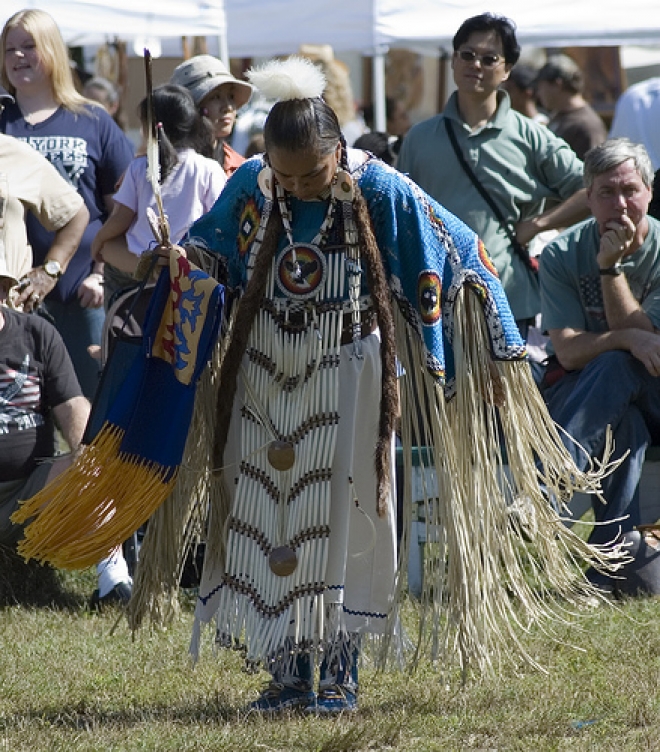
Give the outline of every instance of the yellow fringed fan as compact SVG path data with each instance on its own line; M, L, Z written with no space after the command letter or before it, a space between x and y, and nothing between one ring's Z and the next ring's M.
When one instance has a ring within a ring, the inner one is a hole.
M18 549L22 556L49 562L61 568L85 568L106 556L143 524L168 496L174 486L192 415L196 385L217 340L225 288L178 254L172 254L169 269L163 271L155 288L144 326L143 350L131 369L108 413L108 420L90 445L85 447L71 467L34 497L22 503L12 519L19 524L30 520Z

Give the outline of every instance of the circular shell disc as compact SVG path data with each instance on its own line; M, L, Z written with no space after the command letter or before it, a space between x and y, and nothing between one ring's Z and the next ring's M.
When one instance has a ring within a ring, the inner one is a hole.
M291 469L295 461L295 451L294 446L289 442L275 440L271 442L268 448L268 461L273 468L279 471L285 471Z
M280 546L272 550L269 556L269 567L274 574L281 577L286 577L293 573L297 567L297 557L295 552L288 546Z

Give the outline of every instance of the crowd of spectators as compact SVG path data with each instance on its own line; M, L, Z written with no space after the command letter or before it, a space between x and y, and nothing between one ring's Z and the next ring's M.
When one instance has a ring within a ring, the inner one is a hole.
M455 34L451 63L456 89L440 114L411 127L409 114L396 99L388 98L386 132L374 132L372 107L356 108L345 67L324 47L301 51L323 68L330 84L324 97L335 106L347 143L371 152L410 177L481 236L500 277L522 336L530 338L533 327L547 336L537 379L554 417L587 453L566 440L579 466L603 454L607 425L612 427L620 466L604 483L607 506L595 501L594 543L608 543L640 524L639 485L646 446L660 440L660 418L655 401L660 366L659 319L653 302L659 281L660 185L654 189L653 170L660 168L657 120L660 86L658 78L627 89L617 104L609 137L604 121L586 99L583 71L567 54L552 54L541 67L522 62L513 24L502 17L484 14L467 20ZM145 225L139 185L131 194L136 169L144 170L144 144L136 150L126 135L119 91L108 80L92 76L76 89L66 49L55 21L44 11L30 10L13 15L2 31L0 146L0 191L6 192L0 249L0 388L7 396L0 409L0 532L15 540L8 518L22 493L37 490L62 462L45 467L36 460L58 455L58 446L44 438L56 422L65 450L76 451L99 378L99 363L90 354L100 343L104 320L103 293L132 285L130 269L104 265L103 241L129 236L129 251L137 258L135 222ZM200 54L179 64L168 83L209 129L207 145L170 191L173 198L184 193L181 180L198 180L204 163L204 199L188 211L173 240L179 240L193 221L208 211L229 178L245 159L264 150L261 130L270 106L214 56ZM130 579L120 553L99 565L97 600L130 597ZM173 145L174 165L193 140L176 140L164 114L159 128ZM15 200L26 218L18 242L8 218ZM538 264L530 250L537 237L545 247ZM15 341L30 343L17 353Z

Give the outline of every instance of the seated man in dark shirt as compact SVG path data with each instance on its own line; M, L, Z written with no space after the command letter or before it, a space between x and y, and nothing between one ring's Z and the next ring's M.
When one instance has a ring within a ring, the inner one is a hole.
M42 317L13 310L5 305L9 288L17 283L4 267L4 259L0 259L0 543L16 545L23 531L8 519L18 506L18 500L30 497L69 465L71 454L55 457L55 423L70 448L75 451L80 444L89 414L89 403L83 396L64 344L56 329Z
M7 305L9 290L18 286L18 280L7 270L4 254L0 253L0 545L13 550L22 536L22 527L11 522L11 516L18 508L20 501L31 497L69 466L73 454L81 443L90 412L89 402L83 395L64 342L55 327L39 315L14 310ZM98 564L99 587L92 597L91 606L98 607L110 602L126 602L131 596L130 578L121 550L118 550ZM59 430L71 453L57 455L55 425Z

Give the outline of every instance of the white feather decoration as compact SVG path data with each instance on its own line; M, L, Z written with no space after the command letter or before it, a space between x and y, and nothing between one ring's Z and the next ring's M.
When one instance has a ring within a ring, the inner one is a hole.
M325 77L319 68L308 59L296 56L292 56L284 60L272 60L257 68L253 68L247 72L248 79L261 93L267 99L277 101L283 101L295 99L304 99L321 97L326 85Z

